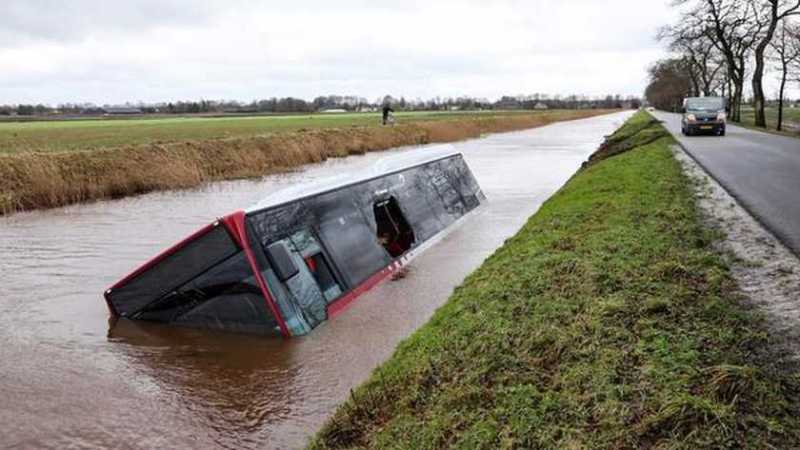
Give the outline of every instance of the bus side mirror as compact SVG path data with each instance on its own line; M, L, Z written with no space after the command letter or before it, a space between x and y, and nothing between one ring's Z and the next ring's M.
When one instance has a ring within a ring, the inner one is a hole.
M267 246L265 250L266 255L275 273L280 280L283 281L289 280L300 271L293 260L289 250L284 242L276 242Z

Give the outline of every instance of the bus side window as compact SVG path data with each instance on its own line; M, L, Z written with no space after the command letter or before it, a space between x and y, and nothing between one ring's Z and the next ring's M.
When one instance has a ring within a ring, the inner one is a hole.
M341 288L335 278L323 254L321 252L309 256L305 258L305 262L318 284L320 289L325 297L327 302L329 303L339 297L342 293Z

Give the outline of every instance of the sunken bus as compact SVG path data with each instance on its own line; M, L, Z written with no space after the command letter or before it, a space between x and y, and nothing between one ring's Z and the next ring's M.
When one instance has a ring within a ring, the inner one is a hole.
M342 311L351 301L398 269L428 241L480 205L486 199L461 154L450 152L444 154L424 151L383 161L356 177L329 180L312 185L302 185L274 194L250 209L233 213L206 226L149 261L105 291L106 303L114 317L240 332L296 336L305 334L324 321Z

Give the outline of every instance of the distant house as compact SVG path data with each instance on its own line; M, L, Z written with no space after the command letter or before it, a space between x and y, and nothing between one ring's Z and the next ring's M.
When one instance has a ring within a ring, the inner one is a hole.
M134 115L143 113L140 108L130 107L104 107L101 112L105 115Z
M545 110L549 109L548 105L542 102L539 102L534 105L534 109L537 110Z
M342 113L346 113L347 111L346 109L336 108L333 108L329 109L323 109L318 112L322 113L331 114Z

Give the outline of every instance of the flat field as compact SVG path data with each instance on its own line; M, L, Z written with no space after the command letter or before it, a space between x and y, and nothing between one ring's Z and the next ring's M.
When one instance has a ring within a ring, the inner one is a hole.
M784 110L784 134L795 136L800 136L800 108L792 108L786 107ZM774 131L776 128L778 112L778 108L766 108L767 123L768 129ZM752 128L754 121L754 110L750 107L744 107L742 110L742 125Z
M420 113L400 114L396 126L380 126L379 114L353 114L219 118L177 118L0 123L0 215L23 210L52 207L106 198L115 198L157 190L188 188L210 181L261 176L332 158L404 146L448 142L479 137L484 134L529 129L560 121L585 118L612 112L608 110L563 110L542 112L472 113Z
M128 118L37 121L23 122L0 122L0 153L41 152L91 150L133 145L260 136L277 132L350 127L380 126L380 113L344 113L338 114L274 115L262 116L210 117ZM399 112L395 116L398 123L460 119L523 116L550 115L559 112L503 111L481 112Z

